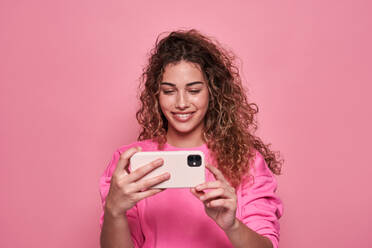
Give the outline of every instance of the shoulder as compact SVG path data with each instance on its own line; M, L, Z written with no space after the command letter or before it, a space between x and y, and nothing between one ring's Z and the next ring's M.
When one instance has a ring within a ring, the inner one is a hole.
M276 178L274 174L273 174L265 161L264 156L260 152L256 151L255 156L248 173L244 176L240 186L240 193L243 201L248 202L252 202L261 199L260 202L265 203L270 203L270 205L277 205L280 207L278 215L281 216L282 209L281 208L281 201L275 193L277 191L278 183Z
M275 183L276 183L276 179L275 176L270 169L264 157L258 150L254 149L253 156L249 165L248 171L244 174L242 178L241 185L243 188L250 187L262 181L268 182L269 181Z
M120 155L127 150L133 147L135 147L140 146L144 152L145 151L156 150L157 148L157 143L153 141L150 139L145 139L147 140L137 141L136 141L132 143L125 145L122 146L117 149L116 152L120 154Z
M273 174L267 164L264 157L260 152L255 149L254 152L254 157L250 166L249 171L252 176L265 176L265 175L269 176L273 176Z

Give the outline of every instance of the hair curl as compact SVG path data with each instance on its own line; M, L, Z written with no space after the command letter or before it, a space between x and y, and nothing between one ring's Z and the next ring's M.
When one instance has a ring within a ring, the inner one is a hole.
M189 30L178 30L172 32L160 40L160 34L156 40L155 47L151 50L148 62L141 75L139 88L141 105L135 116L142 128L137 140L151 139L159 143L159 149L163 149L166 142L167 120L161 110L158 99L160 88L160 83L165 67L169 64L175 64L182 60L198 64L205 74L208 81L209 98L209 106L205 116L203 136L217 163L218 167L235 188L240 183L244 174L248 172L249 167L255 156L255 150L261 153L272 172L279 175L283 161L279 159L279 152L275 152L270 149L270 144L265 145L259 137L255 136L257 128L256 114L258 113L258 106L254 103L249 103L242 85L238 67L234 64L235 54L223 48L217 40L203 35L195 29Z

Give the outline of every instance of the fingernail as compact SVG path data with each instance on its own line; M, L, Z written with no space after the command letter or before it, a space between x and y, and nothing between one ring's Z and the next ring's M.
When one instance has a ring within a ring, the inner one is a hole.
M205 200L205 196L201 196L200 199L200 200L204 201L202 200Z
M157 164L160 163L161 159L155 159L153 162Z

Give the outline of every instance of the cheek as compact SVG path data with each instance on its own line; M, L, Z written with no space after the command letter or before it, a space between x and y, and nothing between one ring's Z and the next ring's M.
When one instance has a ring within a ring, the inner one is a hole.
M163 111L167 109L168 109L171 104L171 99L169 97L161 96L160 94L159 99L159 103L160 107Z
M207 93L201 96L197 99L199 108L206 109L208 108L209 98L209 96L208 91Z

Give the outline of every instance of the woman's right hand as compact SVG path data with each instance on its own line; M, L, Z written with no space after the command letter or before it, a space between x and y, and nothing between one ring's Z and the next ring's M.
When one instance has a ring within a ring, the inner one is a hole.
M150 188L153 186L169 179L171 174L166 173L144 180L139 180L142 178L148 173L162 165L164 160L158 159L150 163L145 165L130 173L128 169L129 161L130 157L134 155L137 152L141 150L141 147L132 147L121 154L120 158L114 171L111 180L110 188L106 199L105 212L110 213L114 218L125 214L126 211L130 209L139 201L145 198L156 194L164 190L160 189Z

